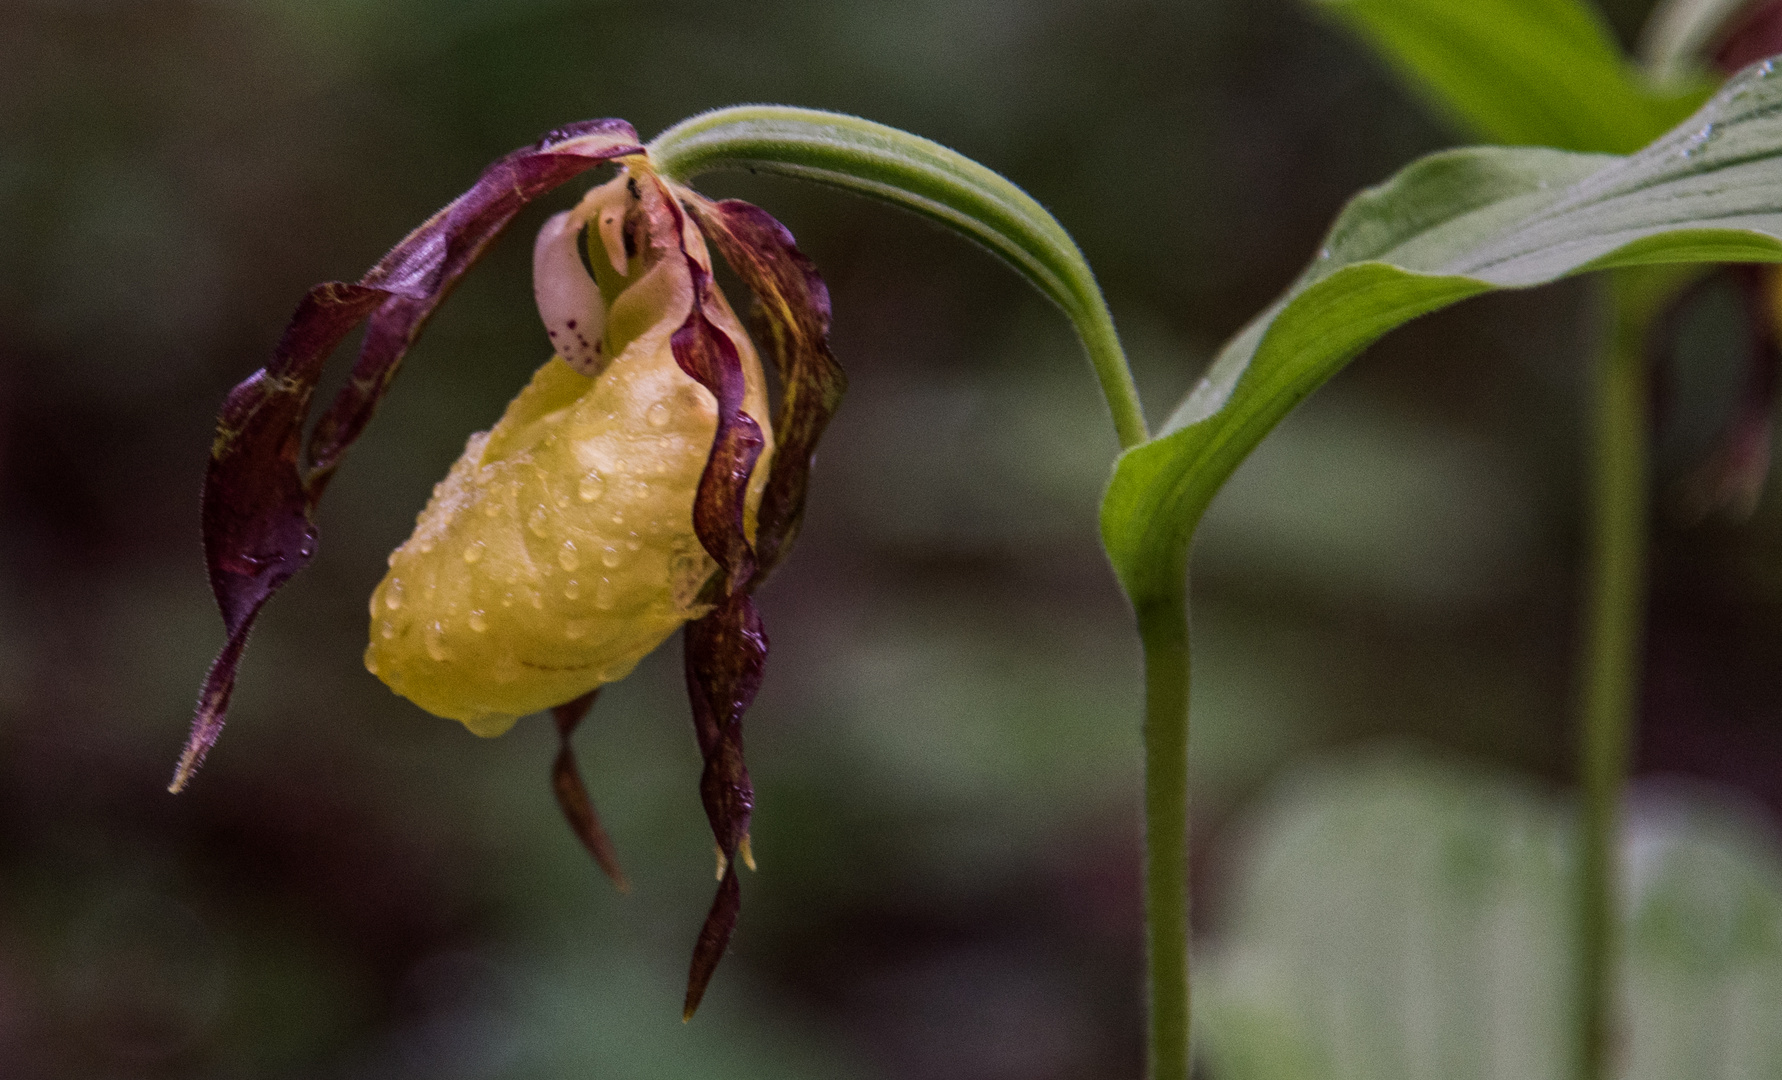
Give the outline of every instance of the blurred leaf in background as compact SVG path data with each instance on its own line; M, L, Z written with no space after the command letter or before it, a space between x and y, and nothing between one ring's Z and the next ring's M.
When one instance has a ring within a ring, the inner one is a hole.
M1590 0L1477 0L1462 5L1433 0L1311 0L1362 35L1436 107L1484 142L1608 153L1633 153L1686 117L1705 101L1714 84L1700 72L1678 63L1662 82L1651 77L1630 60Z
M1563 805L1512 777L1398 753L1334 762L1282 779L1266 804L1226 836L1231 873L1222 931L1210 946L1201 1025L1206 1056L1218 1080L1314 1080L1474 1077L1558 1078L1568 1074L1569 819ZM1634 792L1624 844L1629 929L1623 987L1627 1011L1620 1053L1628 1080L1756 1080L1782 1071L1782 1037L1773 1020L1782 1008L1782 855L1772 829L1736 796L1698 787L1649 783Z

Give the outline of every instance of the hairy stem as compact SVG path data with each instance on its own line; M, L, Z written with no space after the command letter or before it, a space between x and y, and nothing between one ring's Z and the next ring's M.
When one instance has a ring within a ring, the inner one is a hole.
M1582 692L1581 777L1583 799L1576 884L1576 1077L1580 1080L1608 1080L1612 1070L1618 973L1619 920L1617 852L1621 802L1630 761L1641 669L1647 526L1648 398L1644 343L1651 307L1641 274L1624 271L1611 276L1607 292L1612 311L1608 337L1596 366L1591 443L1591 505L1586 638Z
M1189 778L1188 773L1190 660L1188 615L1185 590L1179 595L1140 607L1138 617L1145 659L1146 709L1143 733L1145 760L1145 884L1147 929L1148 1075L1152 1080L1187 1080L1190 1070Z

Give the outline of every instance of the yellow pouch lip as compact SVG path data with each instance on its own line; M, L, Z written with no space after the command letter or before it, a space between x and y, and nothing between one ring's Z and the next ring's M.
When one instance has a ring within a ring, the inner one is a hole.
M487 738L504 733L523 715L555 706L626 675L680 625L709 609L696 603L699 587L716 569L693 529L693 507L717 427L716 399L678 365L671 342L692 311L694 253L662 258L658 245L640 245L632 280L614 296L605 323L609 339L625 345L594 378L577 372L558 356L541 367L487 434L474 438L419 517L414 535L392 557L391 569L375 594L367 666L400 695ZM744 500L745 529L751 537L773 450L765 383L757 353L721 292L710 288L703 313L736 347L746 387L743 409L762 430L765 444ZM478 575L509 574L525 598L503 606ZM428 599L409 587L403 614L378 610L395 582L419 582ZM589 577L554 563L569 548L580 570L591 560L620 558ZM613 489L585 499L575 492L579 477L608 476ZM479 615L487 630L471 636L463 629L467 611ZM489 553L468 570L460 561L472 544ZM597 190L607 197L624 190L622 177ZM608 519L627 517L621 535Z

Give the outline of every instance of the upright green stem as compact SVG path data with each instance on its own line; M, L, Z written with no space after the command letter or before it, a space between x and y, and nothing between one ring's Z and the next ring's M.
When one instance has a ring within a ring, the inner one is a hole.
M1595 414L1592 421L1590 555L1586 653L1582 693L1581 772L1583 798L1576 897L1576 1080L1608 1080L1611 1073L1619 964L1617 843L1620 807L1630 760L1641 669L1647 528L1648 395L1643 343L1650 310L1638 271L1613 274L1607 293L1613 311L1609 335L1595 373Z
M1188 771L1190 661L1188 616L1185 589L1181 595L1142 606L1137 613L1145 660L1146 709L1143 733L1145 760L1145 883L1147 927L1148 1075L1152 1080L1188 1080L1190 1068L1189 782Z

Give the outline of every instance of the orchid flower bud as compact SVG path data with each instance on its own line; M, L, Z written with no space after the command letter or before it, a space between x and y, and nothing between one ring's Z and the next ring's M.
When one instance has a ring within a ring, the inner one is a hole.
M553 707L625 676L681 624L712 609L700 592L718 567L694 533L694 502L718 424L714 395L680 368L670 338L687 320L694 292L688 260L710 267L703 239L690 219L666 204L671 197L661 182L624 172L544 227L534 252L535 294L559 354L542 366L489 432L476 433L417 519L413 535L391 555L388 572L372 596L366 666L398 694L485 737L503 734L520 716ZM763 373L755 348L715 286L706 307L738 353L746 385L742 409L760 426L766 443L750 480L744 517L751 537L771 451ZM575 247L587 236L587 264Z

